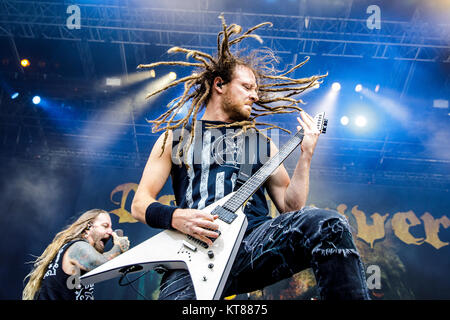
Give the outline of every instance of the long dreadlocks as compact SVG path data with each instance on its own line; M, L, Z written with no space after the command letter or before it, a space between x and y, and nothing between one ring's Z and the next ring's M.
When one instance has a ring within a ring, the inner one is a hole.
M168 53L186 53L186 59L192 58L197 62L173 61L165 61L148 64L138 66L138 69L147 68L152 68L163 65L184 66L197 68L192 74L175 81L158 90L148 94L148 98L177 85L184 83L184 91L182 95L169 102L167 111L154 120L147 120L153 124L152 132L165 131L162 153L170 130L180 129L184 130L189 123L193 129L197 119L197 114L208 102L211 95L213 82L216 77L221 77L224 84L232 80L233 72L237 65L243 65L251 69L254 73L258 83L258 100L253 108L249 119L228 124L215 125L210 128L218 127L241 126L243 132L251 128L260 131L256 126L265 126L264 130L277 128L289 133L291 132L274 124L256 121L259 117L277 114L299 112L303 110L296 105L305 103L295 96L318 84L327 75L316 75L306 78L297 79L289 77L292 72L301 67L308 61L310 57L284 72L278 72L274 65L278 60L270 49L258 50L242 58L238 53L233 54L229 48L245 39L252 38L262 43L261 37L252 33L259 28L273 25L269 22L265 22L252 27L242 34L242 27L236 24L227 25L223 15L219 15L222 22L222 28L217 37L217 58L200 51L176 47L169 48ZM175 117L184 105L190 101L191 103L185 116L177 121ZM195 130L191 130L191 136L186 148L193 140ZM269 105L281 101L281 105ZM182 153L179 148L178 154Z

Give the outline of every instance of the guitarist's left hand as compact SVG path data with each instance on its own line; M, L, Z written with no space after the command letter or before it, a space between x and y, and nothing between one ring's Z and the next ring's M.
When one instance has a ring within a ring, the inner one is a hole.
M307 156L312 157L317 143L319 138L320 132L316 126L316 123L313 117L303 111L300 112L301 119L297 116L297 120L301 126L296 126L299 131L302 127L304 130L304 135L303 140L301 144L302 155L306 155Z

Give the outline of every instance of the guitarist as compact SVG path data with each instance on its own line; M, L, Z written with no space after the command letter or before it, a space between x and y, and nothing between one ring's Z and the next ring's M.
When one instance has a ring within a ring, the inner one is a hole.
M195 122L195 139L187 142L190 149L183 149L181 165L178 159L179 135L168 125L153 147L132 203L132 213L134 218L155 228L174 229L212 245L212 238L218 238L216 217L200 210L234 190L240 166L232 161L213 161L225 157L212 153L221 151L213 146L218 134L211 134L211 125L222 133L252 123L255 105L260 106L269 101L260 80L266 79L263 68L259 68L250 57L246 59L237 57L228 50L230 39L233 28L226 26L223 19L224 31L229 33L222 41L217 59L194 50L190 55L209 63L195 80L197 96L205 99L193 99L193 119L196 120L195 103L204 106L205 110L200 120ZM244 211L248 220L248 226L231 271L222 296L254 291L291 276L304 269L311 267L315 275L321 299L368 299L364 270L345 217L336 212L306 206L309 189L309 176L311 161L320 134L312 117L302 110L298 119L298 129L303 128L304 132L300 156L291 178L281 164L248 202ZM195 294L188 270L169 270L163 275L159 299L196 299ZM252 172L256 172L264 161L264 151L266 147L270 156L279 151L272 141L261 139L260 131L250 128L258 136L257 150ZM164 205L155 200L168 179L171 175L177 207ZM266 190L281 215L270 219L265 194ZM305 79L297 79L299 83L314 83L319 77ZM243 148L239 145L234 151L242 152ZM286 73L278 78L285 79ZM183 141L189 140L189 134Z

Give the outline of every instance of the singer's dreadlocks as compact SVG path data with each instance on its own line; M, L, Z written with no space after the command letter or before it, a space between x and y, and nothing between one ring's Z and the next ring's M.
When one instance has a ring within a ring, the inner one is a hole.
M308 78L295 79L288 76L292 72L301 67L308 61L309 57L285 72L277 72L273 64L279 62L270 49L259 50L243 57L236 53L232 54L229 48L247 38L253 38L262 43L262 39L257 35L251 33L255 30L267 25L272 26L271 22L265 22L252 27L238 37L242 30L241 26L234 24L227 26L224 17L220 15L222 23L222 31L217 34L217 58L199 51L176 47L169 48L168 53L182 52L186 54L186 59L193 58L197 62L173 61L166 61L143 65L139 65L138 68L152 68L162 65L169 65L197 67L197 70L190 75L172 82L164 87L149 94L147 98L184 82L184 91L182 95L174 99L167 105L168 110L154 120L147 121L153 124L153 132L165 131L162 153L169 133L169 131L180 128L184 130L189 123L194 128L198 112L208 103L210 97L214 79L218 76L222 78L224 84L232 80L233 71L237 65L243 65L251 69L254 73L258 83L258 100L252 110L250 118L244 121L239 121L228 124L215 125L210 127L218 127L241 126L244 132L250 128L260 131L256 126L265 126L264 130L277 128L290 133L289 131L273 124L255 121L260 117L268 115L298 112L303 110L296 105L304 102L300 99L294 97L299 94L319 83L320 79L327 75L312 76ZM189 100L191 103L185 116L181 119L174 119L178 112ZM194 130L191 130L191 137L186 147L190 145L193 140ZM272 106L268 105L281 101L283 105ZM182 153L179 148L178 153Z

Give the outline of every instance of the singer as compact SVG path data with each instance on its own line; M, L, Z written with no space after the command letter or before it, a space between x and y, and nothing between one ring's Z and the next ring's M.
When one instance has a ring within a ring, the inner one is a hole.
M34 262L34 269L26 276L29 280L23 291L22 300L94 300L94 285L82 286L79 279L80 275L89 271L128 250L130 245L129 238L122 236L122 230L113 231L109 213L100 209L93 209L84 213L73 223L57 234L52 242ZM109 251L104 252L106 243L113 238L113 246Z

